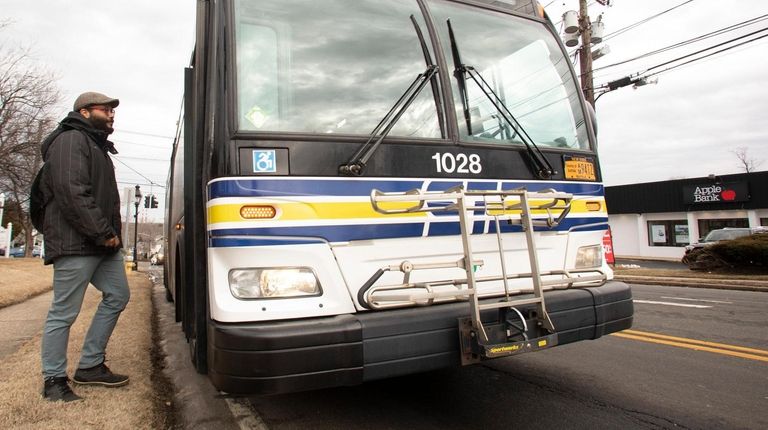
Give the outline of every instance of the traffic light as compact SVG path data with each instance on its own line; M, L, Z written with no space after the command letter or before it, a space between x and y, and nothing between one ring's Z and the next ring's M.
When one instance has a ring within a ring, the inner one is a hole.
M151 199L150 206L152 208L157 208L158 206L158 202L155 195L151 195Z
M146 208L150 208L150 195L149 197L148 195L144 197L144 207Z

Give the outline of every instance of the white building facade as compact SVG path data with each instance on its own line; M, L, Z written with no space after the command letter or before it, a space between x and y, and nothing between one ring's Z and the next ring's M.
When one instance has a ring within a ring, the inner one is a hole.
M605 193L613 239L614 252L617 257L633 257L667 259L681 259L686 245L697 242L711 230L727 227L747 227L768 226L768 171L743 174L718 176L712 175L708 177L606 187Z

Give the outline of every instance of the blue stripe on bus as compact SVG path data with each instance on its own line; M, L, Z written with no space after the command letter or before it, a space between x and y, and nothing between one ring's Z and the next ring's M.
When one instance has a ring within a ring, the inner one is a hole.
M210 198L231 197L273 197L330 195L335 196L368 196L373 188L385 192L404 192L422 186L423 181L367 181L358 179L342 180L325 180L320 177L306 180L264 179L241 179L216 181L210 185Z
M419 189L424 185L425 180L364 180L360 179L338 180L332 180L320 178L287 180L288 179L247 179L240 178L218 180L209 185L209 194L211 199L226 197L257 197L342 196L368 196L373 188L385 192L404 192L415 188ZM504 181L502 189L524 188L530 191L538 191L553 188L561 192L566 192L581 196L604 196L603 184L591 183L514 182ZM444 191L454 186L461 185L462 181L450 180L429 180L428 191ZM467 181L470 190L493 190L497 188L498 181L471 181Z
M264 239L264 237L279 237L298 243L317 243L318 238L331 242L341 242L361 240L422 237L424 223L405 223L403 224L381 224L292 227L278 227L227 229L218 229L210 231L210 243L214 246L236 246L229 243L239 243L252 240L244 236L260 236L254 240L274 242L275 245L286 244L286 241ZM536 227L536 231L564 231L575 228L581 231L596 231L606 229L607 218L567 218L555 229L549 229L545 227ZM458 222L438 222L432 221L429 227L428 236L460 235L460 230ZM500 225L502 233L523 231L519 225L511 225L502 221ZM483 222L475 222L473 228L475 234L482 232ZM489 233L496 233L495 223L490 221ZM237 238L230 238L230 236L240 236Z
M217 236L244 236L248 235L304 238L313 237L322 238L330 242L343 242L347 241L394 238L411 237L422 237L424 223L405 223L403 224L348 225L328 226L247 228L239 229L229 229L211 230L210 235L215 238Z
M272 240L272 239L240 237L234 238L230 237L222 238L214 238L209 239L209 247L231 247L254 246L273 246L300 245L325 243L325 241L318 239L294 239L286 238L286 240Z
M608 220L607 218L565 218L558 227L554 229L550 229L546 227L534 227L535 231L565 231L576 228L579 231L590 231L605 230ZM439 223L434 222L430 223L428 235L431 236L456 235L460 235L460 227L458 223ZM522 228L520 225L510 224L504 220L500 220L499 224L502 233L522 232ZM483 232L484 222L474 222L473 234L477 234ZM490 220L488 234L496 233L496 224L494 220Z
M524 188L530 192L537 192L550 189L554 189L559 192L565 192L580 196L595 196L600 197L604 195L604 188L602 184L596 183L552 183L544 181L540 182L514 182L504 181L502 184L502 189L507 189Z

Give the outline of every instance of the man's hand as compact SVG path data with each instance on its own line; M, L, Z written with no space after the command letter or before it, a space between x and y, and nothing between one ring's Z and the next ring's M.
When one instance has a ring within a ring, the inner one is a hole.
M108 239L104 242L104 246L107 247L114 248L118 248L121 244L120 239L116 236L113 237L109 239Z

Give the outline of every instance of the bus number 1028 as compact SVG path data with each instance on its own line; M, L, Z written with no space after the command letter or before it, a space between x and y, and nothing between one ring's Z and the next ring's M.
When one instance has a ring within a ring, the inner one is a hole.
M466 173L478 174L482 172L482 168L480 156L476 154L469 154L469 155L462 153L457 154L447 153L436 153L430 158L435 161L436 173L451 173L468 174Z

